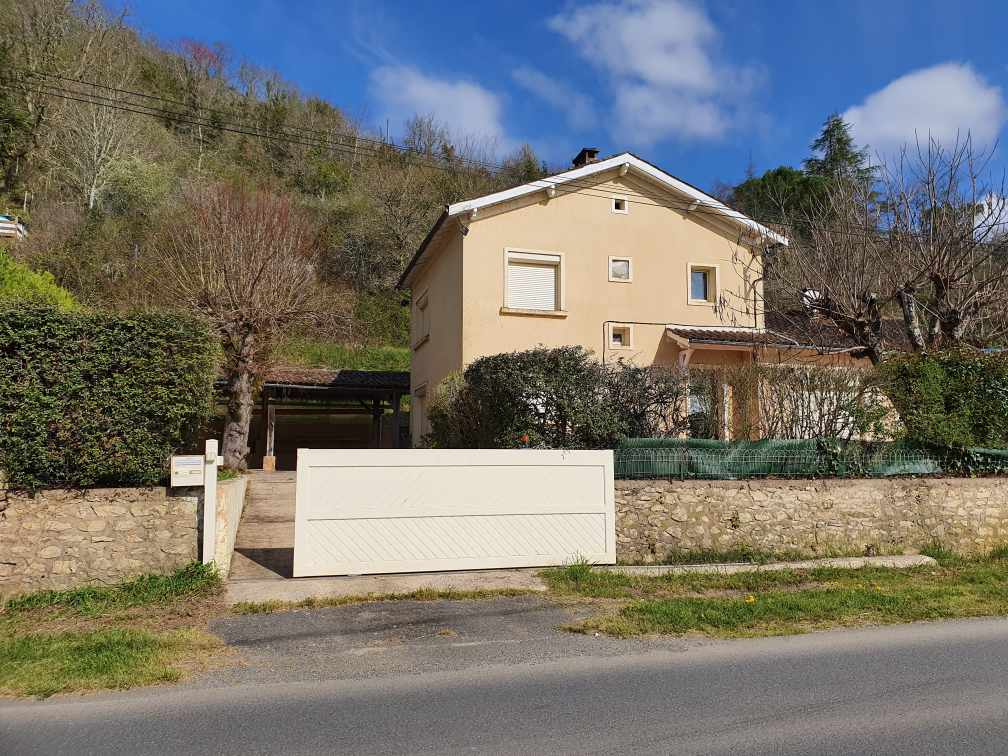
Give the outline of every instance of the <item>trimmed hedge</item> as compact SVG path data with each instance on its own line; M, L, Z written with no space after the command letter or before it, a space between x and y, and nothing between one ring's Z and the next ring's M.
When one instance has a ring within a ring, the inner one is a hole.
M886 392L896 408L905 427L907 439L912 443L964 449L972 447L989 447L1002 448L1008 446L1008 354L951 351L929 355L905 355L887 361L880 366Z
M195 440L210 416L218 357L216 343L205 326L189 317L165 314L118 315L107 313L68 312L39 306L0 310L0 468L11 488L155 485L166 479L168 456Z

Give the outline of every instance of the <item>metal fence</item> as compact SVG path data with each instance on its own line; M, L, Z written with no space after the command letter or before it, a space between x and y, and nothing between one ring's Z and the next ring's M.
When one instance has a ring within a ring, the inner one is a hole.
M938 475L988 475L1008 473L1008 450L984 449L922 449L894 443L874 443L777 440L732 443L690 440L630 439L614 451L615 477L619 479L737 479L775 477L788 478L848 478Z

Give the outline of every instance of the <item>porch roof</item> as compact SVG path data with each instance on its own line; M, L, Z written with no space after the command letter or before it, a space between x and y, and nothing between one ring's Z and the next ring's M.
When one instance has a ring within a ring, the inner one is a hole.
M820 322L811 320L803 314L767 313L765 317L766 327L761 329L750 327L712 327L671 324L665 329L669 335L686 342L683 346L698 347L709 345L748 347L758 346L813 350L823 352L842 352L856 350L858 345L834 325L826 321ZM905 349L907 340L901 321L887 319L882 322L883 337L899 349Z

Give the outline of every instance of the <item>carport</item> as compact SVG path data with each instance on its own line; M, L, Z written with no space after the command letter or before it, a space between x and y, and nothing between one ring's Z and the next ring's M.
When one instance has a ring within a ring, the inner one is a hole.
M249 468L288 470L296 469L297 448L404 448L409 446L408 414L403 406L403 397L409 395L409 373L402 371L337 370L320 368L279 367L269 370L261 387L260 400L253 414L249 442L251 447Z

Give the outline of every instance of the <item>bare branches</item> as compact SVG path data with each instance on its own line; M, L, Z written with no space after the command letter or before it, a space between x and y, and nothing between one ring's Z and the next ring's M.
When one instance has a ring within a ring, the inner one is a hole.
M994 184L987 179L990 153L975 151L968 136L945 148L932 138L913 151L904 150L895 162L882 168L876 177L838 176L830 180L823 192L803 204L797 216L786 219L790 245L769 250L762 260L762 294L756 286L757 307L773 322L787 324L787 330L804 344L832 351L839 341L855 345L852 353L878 363L893 349L907 348L920 352L965 345L982 346L1004 337L1008 330L1006 299L1008 292L1008 203L1004 198L1004 181Z
M290 197L224 185L191 186L181 198L181 211L166 218L154 246L162 283L179 304L205 317L221 335L227 360L225 367L229 393L223 448L226 465L242 468L246 463L253 385L269 361L275 342L294 326L316 323L338 315L340 302L325 297L316 279L319 255L318 226Z

